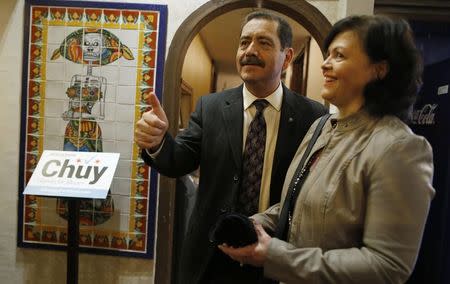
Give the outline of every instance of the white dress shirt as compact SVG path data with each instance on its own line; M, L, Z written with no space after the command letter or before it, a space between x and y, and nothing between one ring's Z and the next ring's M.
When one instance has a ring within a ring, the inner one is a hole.
M265 210L269 207L270 197L270 188L273 160L274 154L276 146L278 130L279 126L283 93L281 82L276 90L271 94L265 98L270 104L264 109L264 116L266 123L266 141L264 159L264 163L262 175L259 203L259 213ZM252 105L255 100L260 99L252 94L246 87L244 83L243 92L243 106L244 110L243 131L243 152L244 149L249 126L256 113L256 107Z

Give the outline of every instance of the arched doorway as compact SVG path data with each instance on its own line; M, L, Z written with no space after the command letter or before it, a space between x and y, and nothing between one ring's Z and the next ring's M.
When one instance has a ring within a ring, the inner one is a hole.
M188 48L195 35L211 20L223 14L236 9L247 8L260 8L269 9L283 14L293 19L303 26L321 47L326 36L331 28L331 24L319 10L304 0L213 0L204 4L185 19L173 37L165 63L163 105L169 121L169 132L174 136L178 130L179 110L179 105L181 90L181 76L184 59ZM157 231L154 272L154 283L170 283L171 279L173 244L173 236L175 189L175 180L161 176L160 187L158 202L158 208Z

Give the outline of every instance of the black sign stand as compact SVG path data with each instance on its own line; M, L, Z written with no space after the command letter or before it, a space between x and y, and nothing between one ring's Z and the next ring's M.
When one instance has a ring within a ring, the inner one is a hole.
M53 176L44 175L44 171L41 163L49 163L49 159L64 159L68 162L68 157L73 157L74 153L86 159L85 164L95 158L100 160L100 156L105 158L105 166L102 172L109 168L109 170L114 172L120 155L119 153L96 153L82 152L45 150L42 154L37 166L23 194L27 194L41 196L64 198L67 202L68 212L67 247L67 265L66 284L78 284L79 249L80 204L81 199L91 199L95 196L98 199L103 199L107 197L107 191L103 198L99 197L103 194L103 188L95 188L96 192L86 191L84 185L79 192L71 193L77 197L67 196L66 192L63 192L64 188L53 187ZM109 177L103 179L103 181L100 185L109 188L112 181L112 175L108 175ZM51 191L41 191L47 186L51 188ZM33 180L35 173L38 173L37 180ZM77 159L81 162L81 157ZM71 174L66 178L71 178ZM47 194L53 192L56 194ZM105 186L108 182L108 187ZM70 167L75 167L71 165ZM41 194L43 192L46 194Z
M78 284L78 258L79 236L79 218L80 216L79 211L80 203L80 199L76 198L68 198L68 217L67 250L67 284Z

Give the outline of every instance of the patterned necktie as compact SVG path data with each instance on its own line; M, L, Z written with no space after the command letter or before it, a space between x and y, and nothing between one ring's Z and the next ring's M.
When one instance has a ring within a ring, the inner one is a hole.
M258 212L260 190L261 184L262 172L264 164L264 158L266 139L266 123L263 114L265 107L269 104L265 99L260 99L253 102L257 110L254 118L249 126L243 157L242 181L241 186L238 203L238 209L244 214L249 216Z

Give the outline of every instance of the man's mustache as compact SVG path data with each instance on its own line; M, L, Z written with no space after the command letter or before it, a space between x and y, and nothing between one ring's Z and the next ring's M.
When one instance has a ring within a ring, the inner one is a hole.
M265 67L265 62L256 57L252 56L250 57L245 57L240 60L240 64L241 66L248 65L256 65L261 67Z

